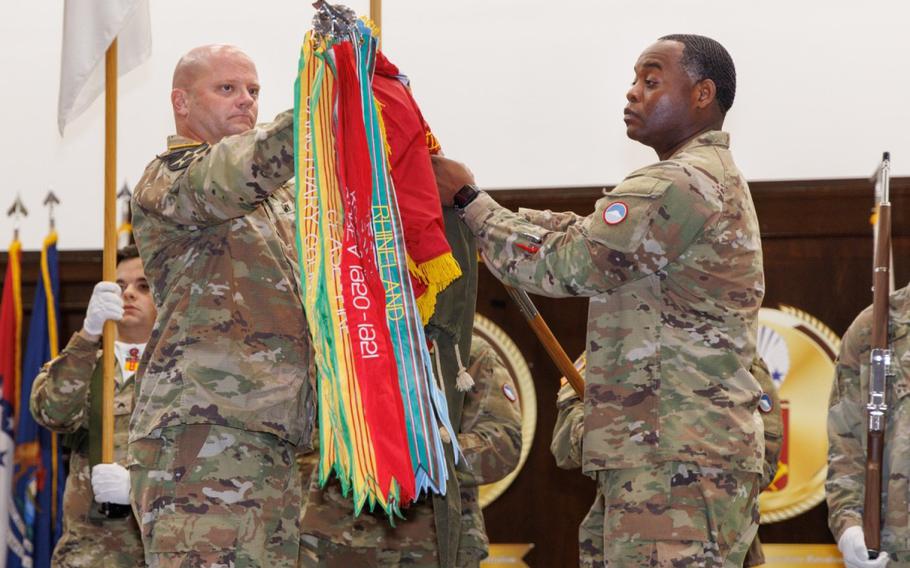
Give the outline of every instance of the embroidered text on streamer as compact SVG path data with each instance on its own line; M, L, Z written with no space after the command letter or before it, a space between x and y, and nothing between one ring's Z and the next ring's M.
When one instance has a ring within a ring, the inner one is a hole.
M306 312L316 353L319 407L320 482L325 483L333 470L346 492L353 491L354 513L380 505L391 517L425 491L445 492L447 472L440 426L451 432L445 398L433 374L415 288L435 294L460 274L444 237L424 122L405 87L397 78L389 82L394 68L379 55L373 30L346 8L321 3L314 27L305 37L295 88L295 160L297 187L298 243ZM408 236L408 218L429 236L437 224L445 247L431 236L417 254ZM424 214L414 214L405 204L404 191L423 200ZM412 280L408 265L429 268ZM379 79L377 58L387 74ZM435 204L419 194L419 190L435 198ZM413 144L418 131L421 144Z

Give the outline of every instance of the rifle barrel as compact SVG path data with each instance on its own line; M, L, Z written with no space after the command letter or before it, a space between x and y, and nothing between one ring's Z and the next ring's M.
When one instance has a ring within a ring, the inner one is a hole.
M889 200L890 170L890 154L885 151L877 177L877 210L874 245L873 280L873 315L872 320L868 402L866 406L868 419L864 495L863 530L869 558L878 558L881 546L881 502L884 435L887 419L887 383L891 370L892 353L890 349L888 334L889 319L891 241L891 208Z

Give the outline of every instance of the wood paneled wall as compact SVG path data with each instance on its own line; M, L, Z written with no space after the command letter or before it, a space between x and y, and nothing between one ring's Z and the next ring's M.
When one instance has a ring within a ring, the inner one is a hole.
M842 335L856 314L871 302L872 239L869 221L873 200L871 186L865 179L767 182L750 183L762 231L767 291L765 305L771 308L783 303L805 310ZM507 332L522 351L534 376L538 405L537 431L529 459L511 487L485 511L491 542L531 542L536 546L527 559L533 567L577 566L577 526L586 513L594 493L592 481L577 473L557 469L548 451L556 414L555 399L559 374L498 282L483 270L479 286L478 311L493 320ZM102 276L100 251L67 251L60 254L61 294L61 337L64 341L80 327L93 284ZM603 188L593 187L498 190L493 195L501 204L514 210L521 207L590 213ZM572 357L583 351L587 304L585 299L554 300L535 297L539 310ZM894 178L892 184L894 258L897 286L907 284L910 272L910 178ZM762 527L760 533L766 542L832 542L826 523L826 508L823 504L792 520ZM38 252L24 254L23 295L27 313L30 309L38 267ZM6 255L0 255L0 279L5 272Z

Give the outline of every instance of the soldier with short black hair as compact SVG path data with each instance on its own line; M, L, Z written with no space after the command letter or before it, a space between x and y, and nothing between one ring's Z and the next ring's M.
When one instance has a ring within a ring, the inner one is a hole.
M758 410L761 388L749 369L756 352L757 315L764 295L761 242L758 223L748 186L729 152L729 135L721 129L735 90L735 69L728 53L716 41L699 36L675 35L658 40L638 57L624 113L628 137L654 149L661 161L635 171L597 202L591 216L528 210L510 212L474 186L474 175L463 165L439 156L433 159L443 204L454 203L475 235L488 268L505 284L550 297L590 296L583 443L583 472L597 479L597 499L591 512L603 507L603 524L590 515L580 528L582 547L588 537L603 547L607 566L667 566L676 561L705 566L741 565L758 527L758 498L763 459L763 432Z
M100 282L94 287L82 329L74 335L56 358L46 364L34 381L30 401L30 410L38 423L55 432L68 434L63 441L71 448L69 472L64 493L62 534L54 550L51 565L62 568L93 568L101 566L116 568L145 566L138 524L132 514L114 517L103 514L95 502L129 505L129 474L125 467L129 421L133 406L136 370L155 321L156 312L141 261L134 246L119 253L115 282ZM108 320L116 320L118 336L115 344L114 441L114 463L104 465L106 479L93 489L91 465L100 461L101 384L100 342L103 324Z

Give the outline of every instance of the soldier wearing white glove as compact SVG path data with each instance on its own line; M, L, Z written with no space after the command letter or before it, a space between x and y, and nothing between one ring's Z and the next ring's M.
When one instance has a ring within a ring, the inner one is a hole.
M133 568L144 564L144 554L139 526L129 507L130 474L122 464L127 463L128 432L140 362L156 318L156 309L142 263L134 246L121 252L116 271L116 282L100 282L95 286L88 303L83 326L52 361L48 362L35 379L30 400L30 410L38 423L64 436L63 443L70 448L70 474L66 482L63 513L62 534L54 549L51 565L66 568L86 566L102 566L106 568ZM100 399L101 336L106 320L116 321L113 415L114 452L111 457L115 463L94 466L93 457L101 453L100 404L92 404Z
M124 467L115 463L108 464L98 464L92 467L92 487L95 501L99 503L111 503L123 505L129 505L130 478L129 471Z
M842 553L845 564L848 568L882 568L888 565L889 560L889 556L887 552L881 552L875 560L869 559L868 552L863 531L860 526L851 526L844 531L838 541L838 547Z
M97 341L98 337L102 334L104 322L108 320L120 321L123 317L124 312L121 286L113 282L103 281L96 284L89 302L82 330L84 336L91 341Z

